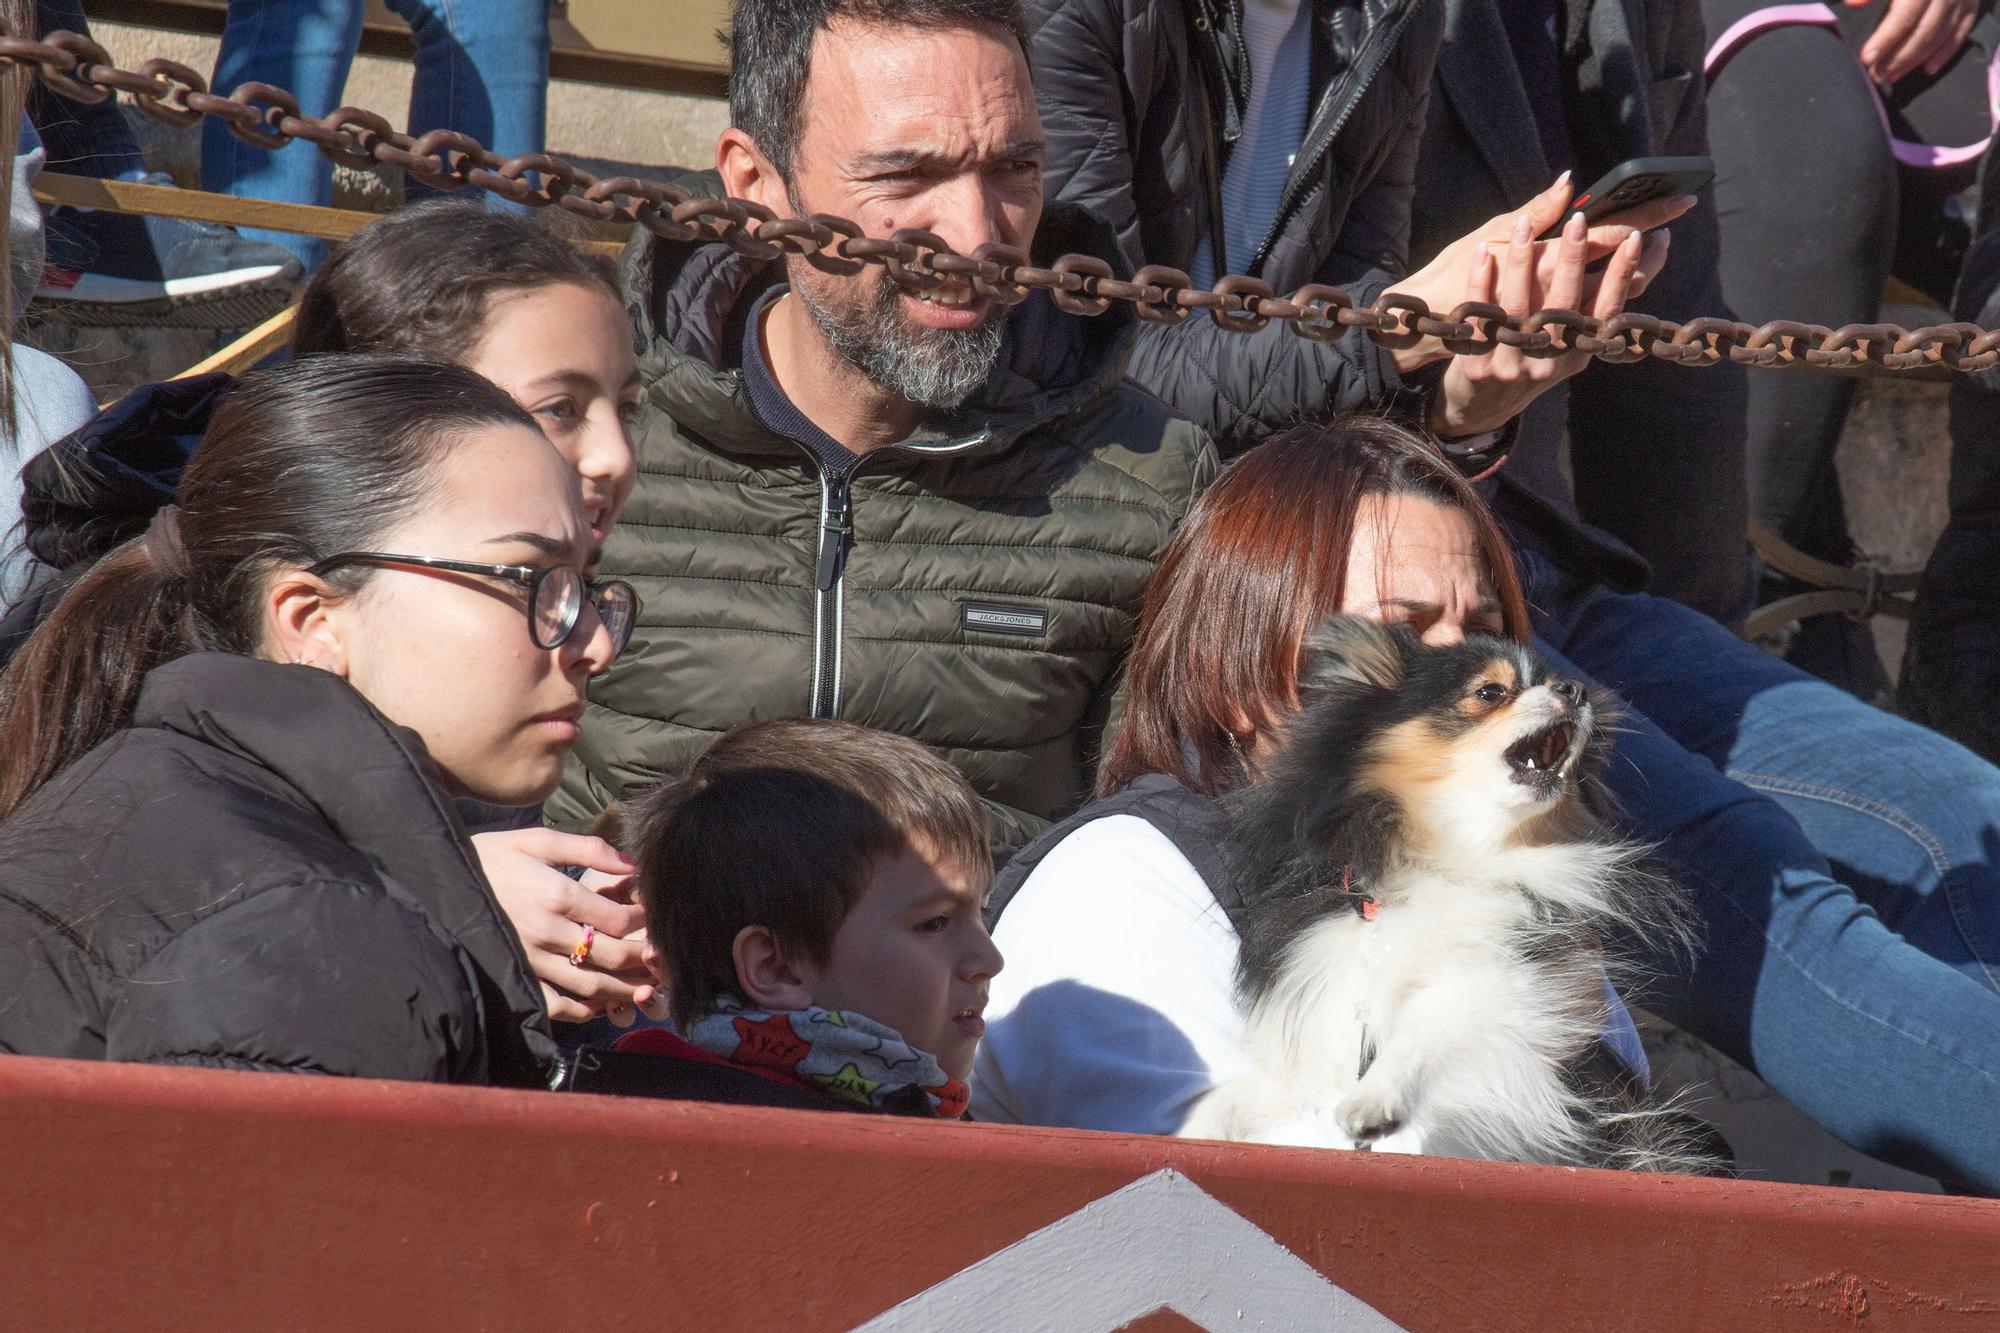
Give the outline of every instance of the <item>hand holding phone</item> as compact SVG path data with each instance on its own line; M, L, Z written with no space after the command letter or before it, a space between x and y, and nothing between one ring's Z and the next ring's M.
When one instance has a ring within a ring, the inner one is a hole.
M1611 215L1658 199L1695 193L1712 180L1714 173L1713 159L1704 156L1634 158L1621 163L1573 198L1563 216L1538 239L1554 240L1571 212L1581 211L1588 225Z

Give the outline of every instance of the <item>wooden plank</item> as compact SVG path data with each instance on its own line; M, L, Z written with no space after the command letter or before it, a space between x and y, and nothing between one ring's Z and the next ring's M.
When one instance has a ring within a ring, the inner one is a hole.
M2000 1322L2000 1204L1977 1200L1216 1144L1092 1133L346 1080L12 1058L0 1060L0 1277L8 1326L26 1328L523 1328L527 1327L845 1330L897 1308L884 1327L1022 1327L1028 1308L1062 1310L1047 1326L1096 1333L1148 1318L1152 1327L1178 1326L1167 1310L1203 1326L1562 1332L1573 1330L1973 1330ZM1340 1301L1353 1316L1336 1322L1313 1313Z
M569 0L557 7L550 24L555 47L636 54L677 62L685 67L727 74L727 50L717 35L728 28L731 7L727 0L681 0L665 5L656 0Z
M567 16L552 16L550 77L696 96L726 96L726 55L712 38L727 7L723 0L569 0ZM88 12L93 19L209 35L222 34L228 0L91 0ZM407 60L413 49L408 26L374 0L364 22L359 50L370 55ZM626 38L627 31L639 34L641 41Z
M290 342L298 308L295 304L287 307L208 357L176 375L173 379L184 379L216 371L239 375Z
M286 203L145 184L45 172L35 179L34 196L43 203L107 209L125 213L181 218L233 226L245 226L338 240L351 236L382 216L372 212Z
M35 194L39 202L105 209L126 213L177 218L311 235L331 240L345 240L387 214L299 205L199 191L45 172L36 177ZM623 241L582 238L576 242L583 250L614 258L622 251Z

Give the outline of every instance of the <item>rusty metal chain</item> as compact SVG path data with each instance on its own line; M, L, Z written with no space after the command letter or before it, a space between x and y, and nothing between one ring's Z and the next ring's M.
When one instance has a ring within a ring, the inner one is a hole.
M117 68L104 47L74 32L58 31L39 41L0 36L0 63L29 67L53 92L91 104L123 91L141 113L176 127L218 117L237 138L267 150L304 140L336 163L362 170L384 162L437 189L481 188L523 205L557 207L597 222L635 224L671 241L716 240L755 260L792 254L829 273L849 275L876 264L905 289L923 291L955 278L1002 305L1017 303L1039 288L1068 313L1097 316L1121 300L1146 322L1174 325L1202 312L1225 330L1249 333L1283 320L1301 337L1328 342L1355 328L1385 348L1408 348L1430 335L1454 355L1479 357L1504 344L1536 359L1579 353L1616 364L1653 358L1694 367L1730 361L1745 366L1881 372L1980 372L2000 364L2000 333L1962 322L1911 329L1885 323L1830 327L1780 320L1758 326L1714 316L1678 322L1630 312L1602 319L1575 310L1550 308L1515 317L1496 305L1468 301L1441 315L1416 296L1388 291L1364 307L1339 288L1311 283L1283 297L1259 279L1231 274L1204 291L1180 270L1152 264L1123 281L1096 257L1065 255L1043 268L1017 248L989 243L964 256L932 232L903 228L886 239L869 237L853 222L826 214L787 220L748 200L693 196L667 183L625 176L600 178L554 155L537 152L503 160L466 135L442 129L413 138L374 113L346 105L318 118L302 116L295 96L274 85L247 82L226 97L211 93L199 73L173 61L152 58L134 72Z

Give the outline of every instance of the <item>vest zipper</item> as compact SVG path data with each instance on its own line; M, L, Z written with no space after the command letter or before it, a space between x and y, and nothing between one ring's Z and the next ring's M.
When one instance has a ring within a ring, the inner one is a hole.
M882 447L842 469L825 468L814 455L822 492L815 573L814 664L811 692L811 718L837 718L841 697L845 567L854 529L852 518L852 481L866 460L896 452L934 455L958 453L987 443L991 437L984 434L940 445L899 444Z
M842 584L847 548L853 529L851 518L851 483L853 467L838 471L820 468L822 496L815 581L815 638L811 717L832 719L838 711L841 679Z
M1330 86L1315 112L1287 180L1270 228L1244 272L1257 274L1306 191L1306 183L1376 77L1414 13L1430 0L1410 0L1385 33L1380 27L1371 36L1377 39L1372 48L1364 51L1359 74L1339 112L1326 122L1339 84Z

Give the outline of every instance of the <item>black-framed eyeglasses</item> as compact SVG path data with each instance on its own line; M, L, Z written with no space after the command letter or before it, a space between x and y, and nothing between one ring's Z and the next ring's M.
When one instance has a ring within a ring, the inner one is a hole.
M623 652L634 629L640 605L637 593L629 583L615 579L588 580L574 568L565 565L537 566L480 562L369 551L343 552L315 563L307 572L317 577L343 565L360 564L407 566L510 580L529 588L528 624L532 641L539 649L552 650L566 642L579 623L584 599L589 598L611 641L613 659Z

